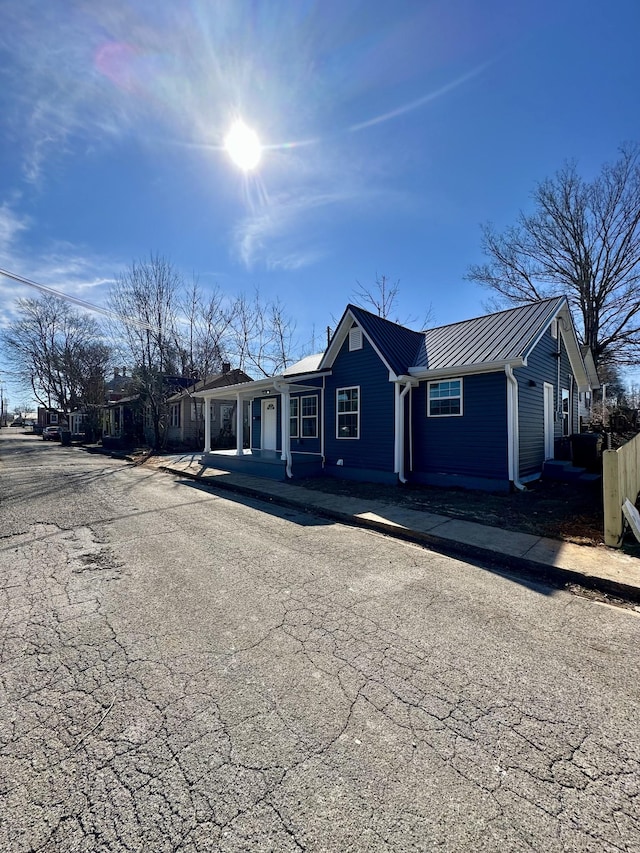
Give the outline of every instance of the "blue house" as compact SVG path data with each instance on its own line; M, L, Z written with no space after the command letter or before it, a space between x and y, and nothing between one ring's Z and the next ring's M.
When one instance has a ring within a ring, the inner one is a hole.
M406 482L433 485L450 485L504 491L540 477L544 462L556 457L570 435L580 430L580 401L596 387L597 379L586 367L565 297L557 297L418 333L349 304L325 352L301 361L278 376L202 393L206 400L236 396L238 417L248 408L250 424L250 448L212 454L209 418L205 419L204 463L228 469L286 478L320 475L389 483Z

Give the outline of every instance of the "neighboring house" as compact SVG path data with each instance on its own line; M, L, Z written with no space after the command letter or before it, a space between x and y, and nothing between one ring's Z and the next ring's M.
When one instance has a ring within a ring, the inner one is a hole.
M144 407L138 394L124 396L106 403L102 409L102 443L104 447L113 450L121 450L145 443L144 414Z
M210 401L235 397L237 405L247 400L251 410L250 452L237 443L235 455L212 453L211 434L205 434L205 462L275 476L293 477L318 474L381 482L407 482L504 490L539 477L545 461L565 452L569 435L579 430L579 395L590 392L597 377L589 377L575 333L566 298L558 297L418 333L372 314L355 305L348 305L324 354L305 359L281 375L226 389L205 389L201 396Z
M249 376L239 369L230 370L230 364L224 364L222 373L213 374L189 387L169 397L167 401L169 405L169 421L167 429L167 442L169 446L191 449L203 449L205 429L204 416L204 403L201 391L233 386L253 381ZM235 446L237 422L236 400L234 396L230 400L218 399L211 402L209 407L211 447L226 447ZM244 407L242 436L244 444L249 442L249 417L248 408Z
M66 414L59 410L43 407L38 407L37 412L37 419L36 432L41 433L46 426L68 426Z
M593 418L593 391L600 389L600 384L591 349L587 346L581 346L581 352L589 381L590 389L579 392L578 412L579 416L580 430L585 429Z

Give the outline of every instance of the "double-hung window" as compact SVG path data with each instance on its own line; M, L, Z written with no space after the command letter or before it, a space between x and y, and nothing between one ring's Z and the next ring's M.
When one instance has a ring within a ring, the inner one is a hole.
M445 381L428 382L428 390L427 413L429 417L437 417L460 416L463 414L462 392L462 379L453 379Z
M170 417L170 421L171 427L180 427L180 417L181 403L171 404Z
M290 398L290 438L299 438L299 422L298 418L299 412L299 398Z
M337 438L346 439L359 439L360 413L360 400L359 387L338 388L336 393L337 407L337 417L336 432Z
M301 433L303 438L316 438L318 434L318 399L316 395L301 397Z

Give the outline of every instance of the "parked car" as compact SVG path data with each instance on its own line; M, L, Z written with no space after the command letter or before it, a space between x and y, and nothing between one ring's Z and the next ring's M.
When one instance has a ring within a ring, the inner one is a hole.
M60 440L61 437L60 432L60 426L48 426L43 429L42 436L42 440Z

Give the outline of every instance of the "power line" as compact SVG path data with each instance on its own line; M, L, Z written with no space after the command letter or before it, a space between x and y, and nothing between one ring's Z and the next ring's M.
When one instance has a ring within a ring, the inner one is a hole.
M31 287L43 293L72 303L87 310L92 311L126 324L134 325L148 331L158 331L157 327L130 317L126 317L101 306L96 305L87 301L45 285L35 282L17 274L0 268L0 275L20 283L26 286Z

